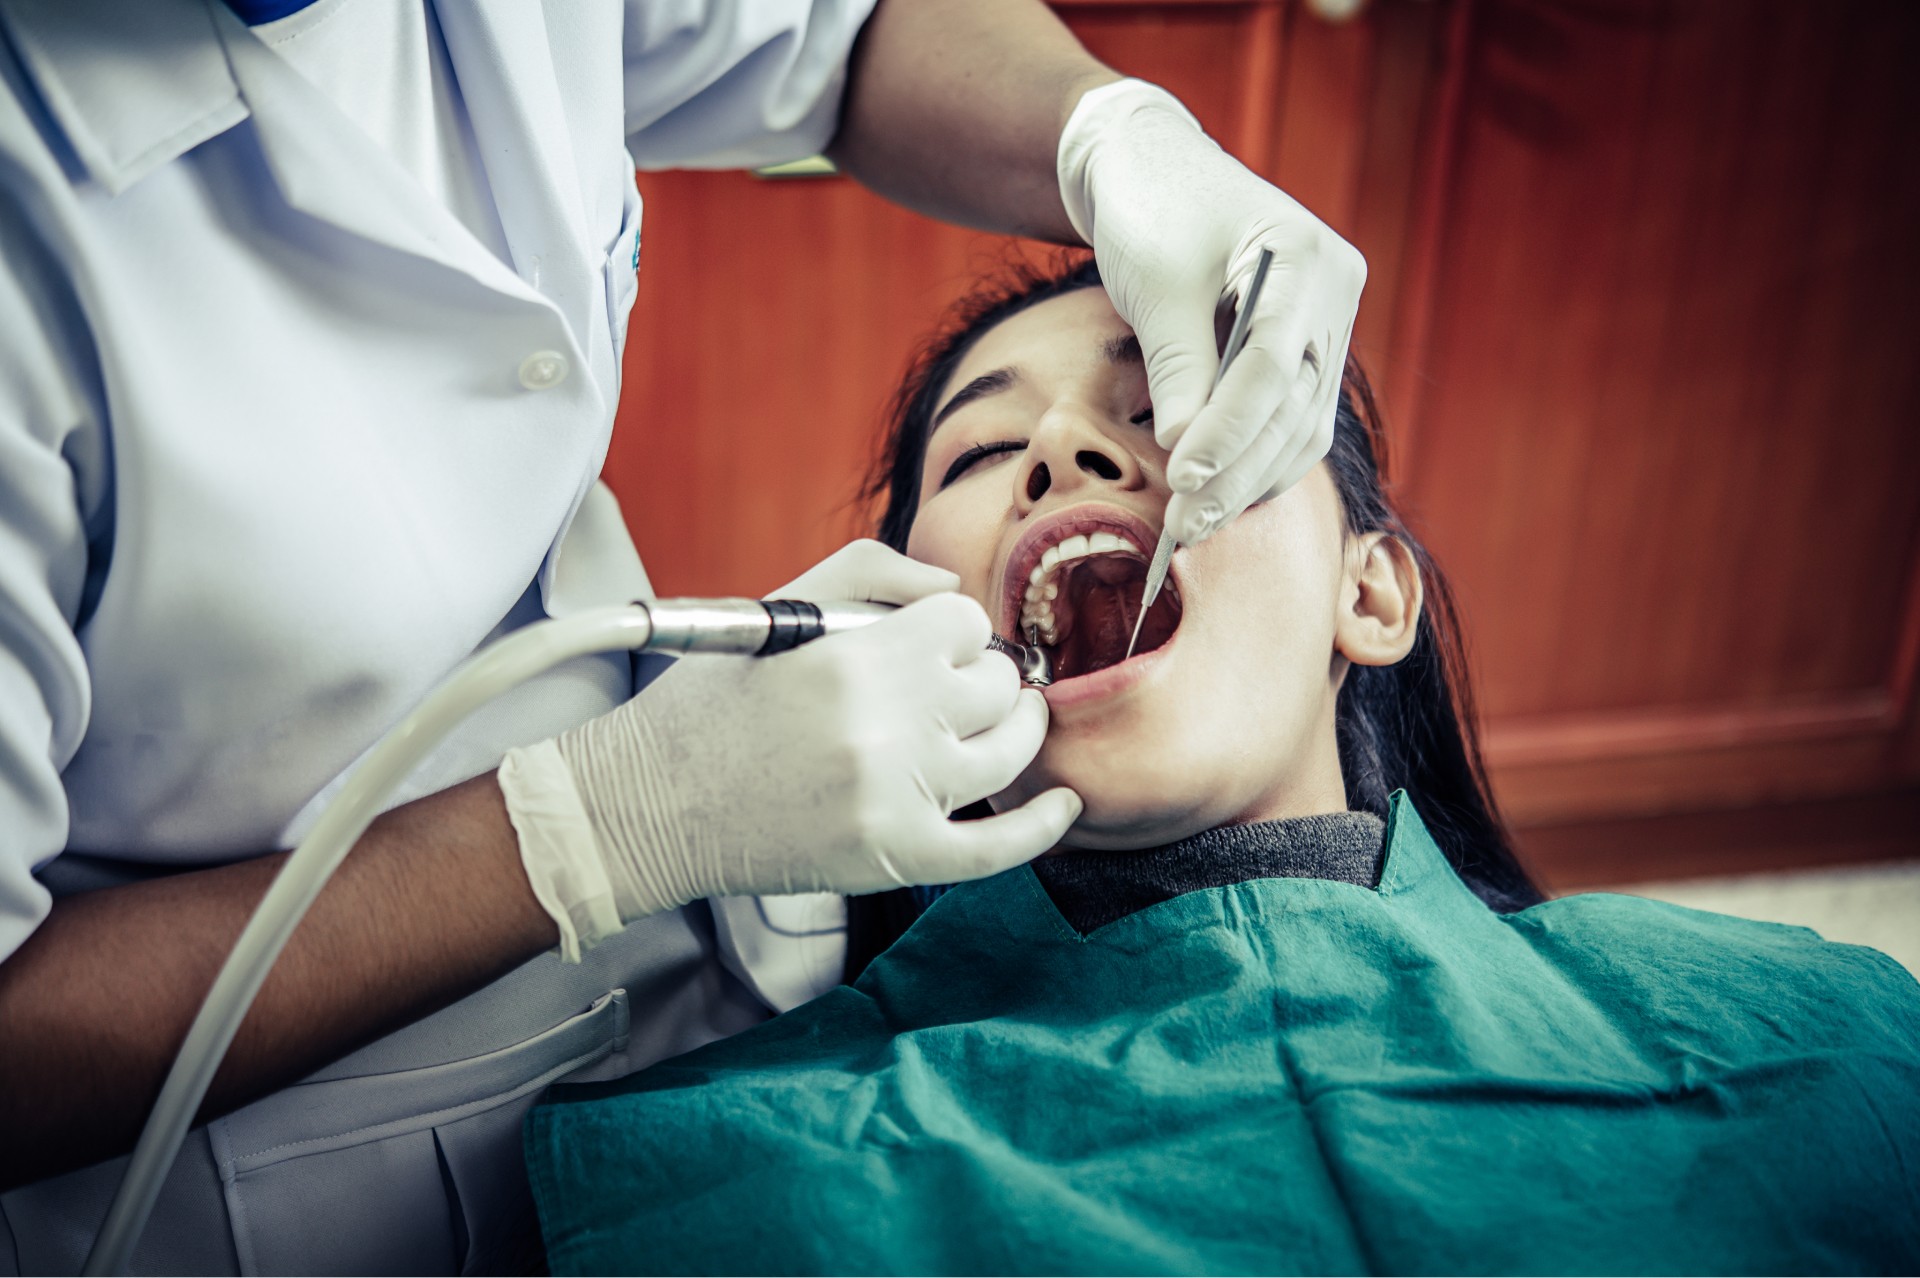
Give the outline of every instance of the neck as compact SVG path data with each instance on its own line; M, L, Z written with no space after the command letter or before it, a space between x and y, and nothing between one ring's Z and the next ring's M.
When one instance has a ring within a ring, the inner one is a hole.
M1294 763L1277 771L1273 784L1262 791L1224 824L1243 825L1348 811L1345 783L1340 760L1331 706L1322 723L1316 725L1310 745L1297 752Z

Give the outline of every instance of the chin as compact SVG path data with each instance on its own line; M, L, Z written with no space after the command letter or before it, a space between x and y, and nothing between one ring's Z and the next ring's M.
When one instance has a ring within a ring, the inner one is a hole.
M1007 810L1051 788L1064 785L1078 793L1086 807L1059 845L1063 849L1094 850L1133 850L1160 846L1202 832L1230 818L1212 810L1214 803L1196 804L1190 783L1175 784L1177 779L1137 757L1121 760L1106 757L1110 751L1098 749L1063 749L1051 741L1031 767L1007 790L993 797L996 810Z
M1138 851L1167 845L1204 832L1220 823L1203 818L1175 819L1163 811L1155 813L1149 821L1125 815L1108 821L1090 804L1087 810L1056 846L1055 852L1090 851Z

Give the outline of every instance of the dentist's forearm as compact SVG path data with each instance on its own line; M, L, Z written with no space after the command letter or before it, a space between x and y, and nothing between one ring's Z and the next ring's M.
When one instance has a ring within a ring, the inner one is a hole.
M958 224L1067 243L1080 243L1061 202L1055 165L1059 136L1074 106L1085 91L1121 77L1094 59L1040 0L881 0L856 45L841 126L828 153L841 168L881 195L910 208Z
M388 812L364 835L299 925L239 1031L202 1110L203 1119L232 1109L303 1076L373 1039L446 1006L556 944L556 927L531 892L497 786L490 774ZM285 858L286 853L61 899L37 931L0 966L0 1190L129 1151L190 1023L219 968Z

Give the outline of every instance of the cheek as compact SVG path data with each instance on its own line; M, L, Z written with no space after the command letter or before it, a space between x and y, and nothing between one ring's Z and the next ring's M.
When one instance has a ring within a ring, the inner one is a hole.
M985 595L995 563L999 525L1005 514L1004 494L996 504L967 489L986 485L970 485L937 494L919 508L905 549L911 558L953 571L961 577L961 591L986 604Z
M1164 740L1193 763L1188 783L1219 801L1215 819L1237 819L1258 810L1275 789L1309 775L1334 696L1331 673L1341 568L1337 534L1329 540L1311 503L1289 506L1286 496L1246 512L1222 533L1190 551L1196 625L1189 650L1178 655L1178 692L1168 707Z
M1338 524L1304 486L1249 511L1220 534L1189 552L1197 597L1206 610L1210 638L1232 650L1209 654L1235 669L1243 686L1298 685L1307 678L1324 679L1330 666L1341 583L1342 560Z

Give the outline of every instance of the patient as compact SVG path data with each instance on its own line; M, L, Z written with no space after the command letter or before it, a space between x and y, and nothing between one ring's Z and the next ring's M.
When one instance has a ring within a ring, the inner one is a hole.
M941 893L894 893L853 902L852 982L768 1024L618 1082L558 1089L528 1122L529 1163L554 1272L1886 1271L1920 1262L1920 986L1886 956L1783 928L1600 894L1543 903L1512 855L1481 778L1458 643L1442 577L1382 496L1370 397L1349 369L1332 453L1301 483L1179 555L1131 660L1123 658L1168 492L1138 350L1088 264L971 302L902 389L885 474L883 539L955 571L1001 629L1048 644L1056 669L1047 746L1001 803L1067 783L1087 804L1062 846L1028 867Z
M1172 862L1232 875L1253 845L1245 826L1316 814L1387 813L1390 791L1405 788L1466 883L1496 908L1517 909L1541 899L1513 857L1482 778L1456 624L1443 577L1382 495L1370 395L1357 370L1350 372L1330 457L1290 492L1250 511L1223 534L1177 555L1131 661L1122 664L1168 494L1139 347L1088 265L977 298L944 342L930 349L898 396L888 454L872 488L886 503L879 536L897 549L955 571L1004 634L1042 639L1056 668L1048 741L1037 763L1003 799L1017 803L1057 783L1075 788L1087 807L1065 844L1073 849L1154 849L1211 830L1215 837L1156 857L1058 857L1036 868L1056 899L1088 889L1123 901ZM1308 842L1263 829L1277 857L1322 855L1323 864L1291 871L1372 883L1379 823L1346 818L1303 826ZM860 901L853 910L854 970L918 911L913 894ZM1342 857L1353 838L1370 845L1361 858Z

